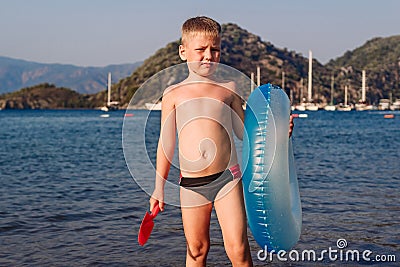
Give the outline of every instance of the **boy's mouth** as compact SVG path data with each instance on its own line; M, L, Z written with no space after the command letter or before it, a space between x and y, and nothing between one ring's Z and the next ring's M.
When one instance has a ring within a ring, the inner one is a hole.
M210 62L203 62L202 61L201 66L208 67L208 68L212 66L214 64Z

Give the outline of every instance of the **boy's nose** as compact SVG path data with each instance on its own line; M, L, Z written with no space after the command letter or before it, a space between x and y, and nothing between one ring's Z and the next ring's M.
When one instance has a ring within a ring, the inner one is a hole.
M204 58L206 60L211 60L212 58L212 54L210 49L206 49L205 51Z

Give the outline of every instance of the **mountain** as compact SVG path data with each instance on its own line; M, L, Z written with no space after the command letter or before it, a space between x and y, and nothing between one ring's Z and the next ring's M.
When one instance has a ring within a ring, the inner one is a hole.
M261 71L261 83L265 83L270 82L281 86L282 70L286 72L285 85L285 89L291 88L294 92L294 98L298 99L300 95L301 78L305 76L304 85L307 82L308 60L298 53L284 49L277 48L269 42L262 41L260 37L253 34L241 28L235 24L230 23L222 25L221 52L221 63L228 65L240 71L246 75L250 76L251 72L256 72L257 66L259 66ZM131 76L121 80L113 86L113 99L119 99L123 107L127 107L130 100L135 92L140 86L144 82L161 70L183 62L179 59L178 48L180 41L176 40L166 45L166 47L160 49L152 56L145 60L143 64L135 70ZM324 66L314 59L313 63L315 73L324 73L319 77L314 77L314 85L317 87L326 86L330 86L330 80L326 77L326 70ZM150 93L141 103L154 101L154 96Z
M46 64L5 57L0 56L0 94L14 91L22 88L44 83L56 84L58 86L70 88L80 93L91 94L104 90L107 86L107 73L111 71L114 81L129 76L142 62L130 64L110 65L105 67L81 67L72 65L60 64Z
M378 103L379 99L384 98L395 97L400 98L400 35L382 38L374 38L368 41L363 45L351 51L347 51L343 56L331 61L326 64L327 69L330 69L335 74L337 82L342 88L347 84L350 89L350 99L355 100L360 98L360 94L362 70L366 70L367 98L372 103Z
M342 56L323 65L313 58L313 97L315 102L327 104L330 100L331 79L333 75L335 83L334 94L335 103L343 102L345 85L349 85L350 102L357 103L361 96L361 73L364 68L367 72L367 97L370 102L376 104L382 98L389 98L390 94L394 98L400 98L399 80L400 64L400 35L386 38L375 38L352 51L348 51ZM261 83L271 83L281 86L282 82L282 72L285 72L285 91L292 96L293 103L299 103L301 95L306 98L308 71L308 58L294 51L290 51L286 48L279 48L242 28L235 24L230 23L222 25L221 62L238 70L248 76L259 67L261 71ZM179 59L178 50L181 41L177 40L169 43L147 59L129 76L127 75L112 86L112 99L121 102L121 108L126 108L137 89L151 77L161 71L183 62ZM83 96L91 103L85 106L96 107L103 106L106 100L106 90L97 93ZM160 95L150 87L148 91L141 93L139 103L154 102ZM104 89L105 87L106 71L102 71L101 76L104 80ZM161 82L164 86L170 82L166 80ZM245 92L250 92L245 88Z
M384 38L374 38L353 51L348 51L342 56L324 65L313 58L313 98L315 103L328 103L330 98L332 75L334 79L334 91L333 96L336 103L344 103L344 86L348 85L350 102L357 103L361 97L361 73L364 68L367 72L367 98L370 103L377 104L381 98L400 98L400 84L399 80L400 64L400 35ZM261 70L261 83L269 82L281 86L282 84L282 72L285 72L285 90L292 98L293 104L301 101L300 97L307 98L308 70L308 58L294 51L290 51L286 48L279 48L242 28L235 24L230 23L222 25L221 62L234 68L249 76L259 66ZM183 62L179 59L178 52L179 40L170 43L150 57L131 75L113 86L114 90L113 99L119 99L125 108L129 101L141 84L161 70ZM153 97L150 92L140 103L154 101Z

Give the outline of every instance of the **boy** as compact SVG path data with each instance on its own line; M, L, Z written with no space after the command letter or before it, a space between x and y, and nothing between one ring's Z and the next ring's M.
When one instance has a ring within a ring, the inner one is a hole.
M217 80L213 75L220 59L221 27L216 21L206 17L196 17L187 20L182 27L182 42L179 48L179 54L182 60L186 61L189 69L189 74L185 81L166 89L162 97L161 129L157 152L155 188L150 200L150 211L157 204L163 212L164 206L164 186L172 161L174 150L176 133L178 133L179 145L179 158L181 174L180 187L181 206L183 226L187 244L186 266L205 266L210 244L209 230L212 207L214 206L222 232L225 250L233 266L252 266L252 262L247 234L247 224L244 204L240 170L238 164L237 154L233 140L233 131L239 139L243 139L243 128L244 114L240 97L235 92L235 83L228 81Z

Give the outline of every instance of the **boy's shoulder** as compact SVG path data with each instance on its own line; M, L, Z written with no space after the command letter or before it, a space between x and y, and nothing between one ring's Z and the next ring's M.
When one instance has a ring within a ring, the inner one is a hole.
M216 85L222 88L227 89L227 91L233 94L237 94L237 86L235 82L235 81L230 80L226 79L220 79L215 81L215 85Z
M167 95L173 95L180 86L181 88L182 83L183 82L175 84L169 86L165 89L163 93L163 97Z
M230 80L221 80L220 82L219 80L219 85L231 90L235 91L236 89L236 83L234 81Z

